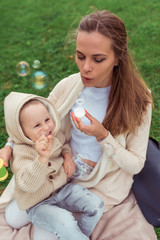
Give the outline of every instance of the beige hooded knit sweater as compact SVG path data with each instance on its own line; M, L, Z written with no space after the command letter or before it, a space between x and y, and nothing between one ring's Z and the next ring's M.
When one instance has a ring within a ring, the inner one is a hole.
M65 151L71 152L70 151L69 145L65 144L65 138L61 131L59 131L60 127L60 121L57 113L55 109L51 103L47 99L30 94L26 94L20 93L12 92L5 98L4 105L5 119L6 123L6 127L8 134L14 142L13 156L11 160L11 167L12 171L15 175L15 195L20 209L25 209L29 208L43 200L48 197L52 194L60 187L66 183L67 178L64 172L62 152ZM53 138L52 148L51 153L48 164L41 164L38 160L38 155L35 149L35 144L29 139L25 136L20 125L19 120L19 116L20 110L25 103L32 99L36 99L44 103L50 113L52 118L55 125L55 134Z

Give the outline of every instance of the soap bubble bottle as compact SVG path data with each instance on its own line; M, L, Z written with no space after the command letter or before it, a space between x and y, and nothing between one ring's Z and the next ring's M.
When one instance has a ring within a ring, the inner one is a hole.
M76 104L79 106L75 108L74 113L75 116L81 119L85 116L85 109L82 107L85 101L83 100L85 99L80 99L82 98L76 100Z
M73 179L77 178L80 179L90 174L93 169L93 167L89 166L86 162L85 164L84 157L83 158L81 154L76 154L73 156L73 160L75 164L75 171L73 175L72 176Z
M0 181L4 181L8 176L8 172L5 167L2 159L0 157Z

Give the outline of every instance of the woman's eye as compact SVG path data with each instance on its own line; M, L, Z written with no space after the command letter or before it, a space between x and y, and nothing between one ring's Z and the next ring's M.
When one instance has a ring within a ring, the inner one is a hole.
M107 59L105 58L99 58L93 57L93 61L97 63L100 63L104 61L105 60ZM81 60L85 60L85 56L80 54L77 54L77 58Z
M100 59L94 59L95 62L99 63L104 61L106 59L104 58Z
M86 58L82 55L77 55L77 58L81 60L85 59Z

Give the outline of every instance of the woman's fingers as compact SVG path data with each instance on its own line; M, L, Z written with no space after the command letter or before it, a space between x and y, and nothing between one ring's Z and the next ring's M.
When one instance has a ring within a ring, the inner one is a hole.
M75 116L73 112L71 112L71 116L74 123L77 129L78 128L79 130L79 125L81 120Z
M88 134L87 131L90 126L86 126L81 120L80 118L79 120L79 118L75 116L73 112L71 112L71 116L74 123L77 129L81 130L80 131L85 133ZM88 116L87 114L88 118L93 118L89 113Z
M73 121L77 129L78 129L82 132L90 136L94 136L99 138L101 138L102 132L104 133L104 126L99 121L86 111L85 115L90 121L90 125L85 125L79 118L75 117L74 113L71 114Z
M86 111L85 115L90 121L90 125L84 125L84 124L81 120L81 119L75 117L73 112L72 115L71 114L74 123L77 129L78 129L82 132L90 136L94 136L98 139L96 140L101 140L108 136L108 132L104 127L101 122L100 122L90 114Z
M3 160L4 166L7 167L8 167L8 163L10 159L12 152L12 147L8 145L4 147L0 150L0 158L4 159Z
M93 122L95 118L85 110L85 116L91 121L89 122Z

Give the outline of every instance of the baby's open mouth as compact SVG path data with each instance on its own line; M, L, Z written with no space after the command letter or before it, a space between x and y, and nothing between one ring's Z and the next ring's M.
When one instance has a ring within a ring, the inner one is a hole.
M47 137L51 135L52 135L52 131L49 131L49 133L43 132L42 131L42 135L46 136Z

